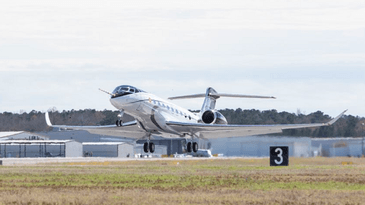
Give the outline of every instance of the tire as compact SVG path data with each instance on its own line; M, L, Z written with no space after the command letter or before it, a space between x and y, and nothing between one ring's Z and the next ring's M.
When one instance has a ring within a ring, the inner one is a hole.
M198 143L197 142L193 142L192 147L193 151L196 152L198 151Z
M121 119L119 122L119 126L122 127L123 125L123 121Z
M154 153L155 149L155 147L154 143L150 142L152 143L149 143L149 147L150 153Z
M149 152L149 146L147 142L145 142L143 148L144 148L144 152L147 153Z
M119 120L116 121L116 125L118 128L119 124Z
M192 152L192 144L193 143L189 142L187 144L187 152L190 153Z

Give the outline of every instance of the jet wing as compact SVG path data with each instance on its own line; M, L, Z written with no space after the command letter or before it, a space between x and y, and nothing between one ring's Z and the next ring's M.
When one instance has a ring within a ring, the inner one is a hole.
M144 131L140 129L137 125L137 121L136 120L129 122L123 123L121 127L115 126L117 125L94 126L80 126L58 125L52 125L52 124L49 117L49 113L47 111L45 115L47 125L54 128L58 128L62 130L83 130L87 131L92 134L96 134L110 136L119 137L123 137L135 139L139 139L145 136L146 135Z
M196 134L201 138L211 139L220 138L240 136L247 136L267 134L276 133L280 133L286 129L290 129L309 128L325 126L329 126L336 122L340 118L342 117L347 110L343 112L335 118L328 122L324 123L300 124L289 124L267 125L230 125L210 124L192 123L172 122L172 121L165 123L173 129L177 131L177 132L191 134L191 133Z

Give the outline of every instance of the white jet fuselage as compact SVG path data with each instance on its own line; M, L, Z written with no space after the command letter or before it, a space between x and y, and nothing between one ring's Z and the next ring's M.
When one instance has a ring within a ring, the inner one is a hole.
M138 92L140 93L135 93L112 98L110 100L111 104L116 108L134 117L138 121L140 128L144 129L146 132L158 134L165 133L175 134L181 136L184 134L176 131L167 125L166 126L166 122L170 121L174 121L192 123L197 123L199 120L199 116L196 115L188 110L174 104L166 101L152 94L144 92Z

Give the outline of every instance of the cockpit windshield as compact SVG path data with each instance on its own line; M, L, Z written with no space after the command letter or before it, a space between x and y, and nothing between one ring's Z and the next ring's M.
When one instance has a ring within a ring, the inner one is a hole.
M112 97L113 98L135 93L144 92L143 90L138 89L135 87L127 85L122 85L115 88L115 89L112 94L113 94Z

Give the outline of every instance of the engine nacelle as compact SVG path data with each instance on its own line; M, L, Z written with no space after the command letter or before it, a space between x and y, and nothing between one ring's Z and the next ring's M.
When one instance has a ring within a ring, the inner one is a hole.
M226 119L220 112L213 110L207 110L202 114L201 118L202 122L204 122L206 124L227 124L227 120Z

